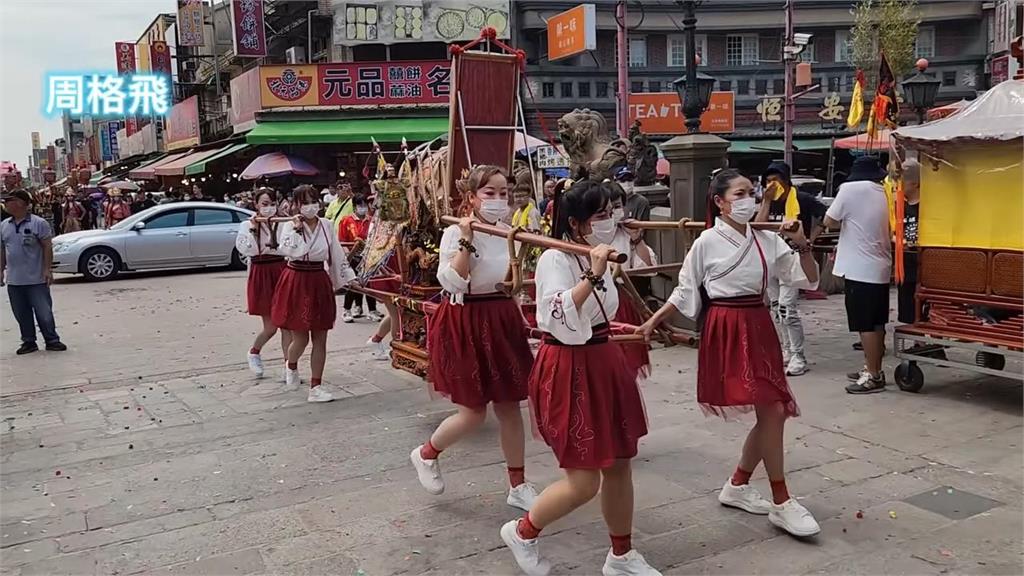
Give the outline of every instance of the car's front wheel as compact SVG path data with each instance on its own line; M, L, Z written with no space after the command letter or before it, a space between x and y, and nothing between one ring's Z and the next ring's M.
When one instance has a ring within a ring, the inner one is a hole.
M121 267L121 262L117 253L113 249L100 247L91 249L85 252L80 259L79 270L89 281L100 281L114 279L118 274Z
M244 256L236 249L232 249L231 257L230 268L236 270L246 270L248 266L249 258L248 256Z

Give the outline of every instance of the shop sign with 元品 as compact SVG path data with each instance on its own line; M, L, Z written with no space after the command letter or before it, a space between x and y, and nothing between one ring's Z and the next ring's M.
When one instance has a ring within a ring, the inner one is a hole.
M268 65L259 67L260 105L262 109L287 107L310 106L397 105L447 104L450 100L450 62L446 60L431 61L331 63L310 65Z

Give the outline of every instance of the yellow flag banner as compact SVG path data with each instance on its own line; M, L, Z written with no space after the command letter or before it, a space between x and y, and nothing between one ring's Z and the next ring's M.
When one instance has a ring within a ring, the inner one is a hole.
M859 125L863 117L864 111L863 92L865 80L864 75L862 70L858 70L856 74L847 122L848 128L853 129Z

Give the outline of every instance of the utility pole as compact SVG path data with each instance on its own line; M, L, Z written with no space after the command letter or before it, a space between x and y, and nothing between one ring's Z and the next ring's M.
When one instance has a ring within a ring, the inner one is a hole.
M785 86L784 107L785 112L784 119L784 161L793 169L792 159L793 137L793 131L795 120L795 99L793 93L794 85L794 67L797 59L783 49L784 77ZM785 0L785 36L783 46L788 47L794 45L793 0Z
M620 138L624 138L628 132L628 98L629 92L628 81L628 73L627 50L628 35L626 27L627 8L625 0L620 0L616 7L617 33L617 54L618 66L617 70L618 84L618 95L616 121L616 130Z

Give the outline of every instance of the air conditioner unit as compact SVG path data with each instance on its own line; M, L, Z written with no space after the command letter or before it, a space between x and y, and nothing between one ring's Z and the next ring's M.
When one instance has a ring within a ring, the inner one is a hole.
M306 51L304 47L298 46L289 47L285 52L286 60L287 64L306 64Z

